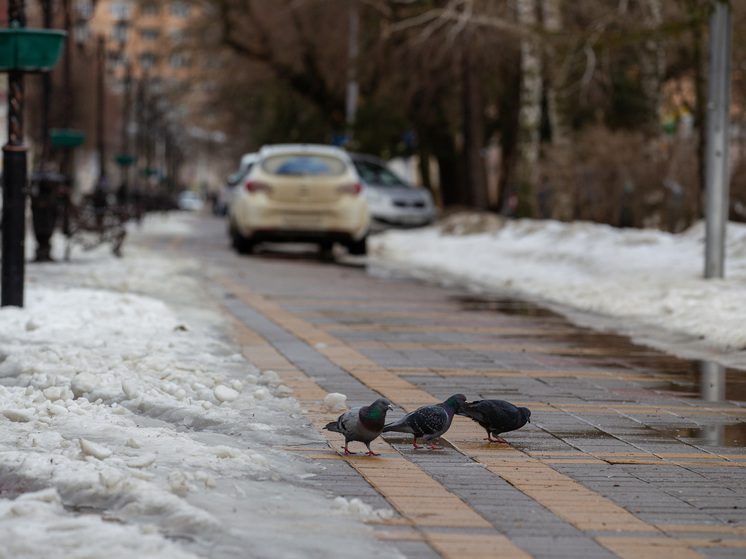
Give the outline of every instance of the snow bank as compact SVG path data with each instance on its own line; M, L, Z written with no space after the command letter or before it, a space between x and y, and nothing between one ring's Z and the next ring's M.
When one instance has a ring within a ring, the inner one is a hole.
M30 266L25 309L0 309L0 538L12 557L77 556L148 557L234 556L251 557L347 556L345 549L353 545L368 557L384 556L386 549L353 514L340 518L338 505L302 482L320 468L275 448L319 439L275 371L260 371L244 359L224 336L224 318L213 310L194 274L200 264L143 248L158 238L189 234L188 221L175 220L174 224L157 223L151 232L148 224L128 242L125 259L113 260L104 248L75 256L72 263Z
M60 497L54 489L20 495L16 500L0 500L0 539L3 543L2 556L23 559L42 557L101 557L104 549L107 559L129 559L133 557L146 557L156 559L190 559L196 556L182 550L175 544L163 539L152 527L126 525L114 522L108 522L95 515L72 515L64 509Z
M700 223L684 233L676 235L650 230L621 230L599 224L525 220L508 221L497 226L491 221L487 232L475 232L467 218L462 227L450 225L448 234L435 227L411 231L390 231L371 239L372 261L429 278L449 278L458 282L570 306L583 311L622 318L629 322L673 331L730 351L746 349L746 324L743 313L746 303L746 225L729 224L726 280L702 280L704 228Z

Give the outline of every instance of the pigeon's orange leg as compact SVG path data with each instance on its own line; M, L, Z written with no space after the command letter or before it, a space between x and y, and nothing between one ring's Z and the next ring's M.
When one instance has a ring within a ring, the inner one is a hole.
M414 437L413 442L413 448L415 449L419 449L423 447L419 445L418 445L416 441L417 437Z
M487 440L491 443L494 442L507 444L507 441L501 437L497 437L493 439L491 436L491 433L488 432L488 437L483 440Z
M349 455L354 455L357 453L349 451L349 450L346 443L342 448L344 449L344 453L346 456Z

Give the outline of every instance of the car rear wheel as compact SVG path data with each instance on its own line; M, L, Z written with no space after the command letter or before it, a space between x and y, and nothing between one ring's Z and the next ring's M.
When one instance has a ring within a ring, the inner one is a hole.
M363 255L367 254L367 236L359 240L351 241L346 245L348 250L349 254L354 255Z
M332 261L334 258L334 251L333 253L334 243L331 241L323 241L318 244L319 250L319 256L321 260L326 261Z
M230 231L231 243L234 249L240 254L252 254L255 244L253 241L245 237L239 233L231 225Z

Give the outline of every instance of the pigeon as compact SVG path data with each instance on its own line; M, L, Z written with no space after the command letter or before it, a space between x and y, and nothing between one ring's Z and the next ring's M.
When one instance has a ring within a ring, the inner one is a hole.
M488 436L486 440L490 442L497 442L508 443L499 434L519 429L530 421L531 412L528 408L516 406L506 401L500 400L479 400L464 403L457 412L460 415L468 417L486 429ZM491 436L496 435L494 440Z
M379 454L372 451L369 444L382 433L385 422L385 417L388 410L392 409L391 403L386 398L379 398L370 405L351 409L339 416L337 420L327 424L324 429L344 435L345 439L344 451L346 455L356 454L348 449L349 442L356 441L364 443L368 449L367 456L379 456Z
M399 420L384 426L383 432L397 432L410 433L414 436L413 445L415 449L422 448L417 443L418 437L429 443L429 448L433 450L441 448L430 442L444 434L450 427L454 415L466 401L466 397L461 394L455 394L442 403L431 405L423 406L408 414Z

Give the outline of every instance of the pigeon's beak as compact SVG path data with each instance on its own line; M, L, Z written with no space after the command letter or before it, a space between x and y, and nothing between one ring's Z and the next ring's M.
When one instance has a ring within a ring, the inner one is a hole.
M387 405L386 409L389 411L393 410L393 406L389 404L390 405Z
M527 423L531 423L531 421L530 416L527 421L529 422Z

